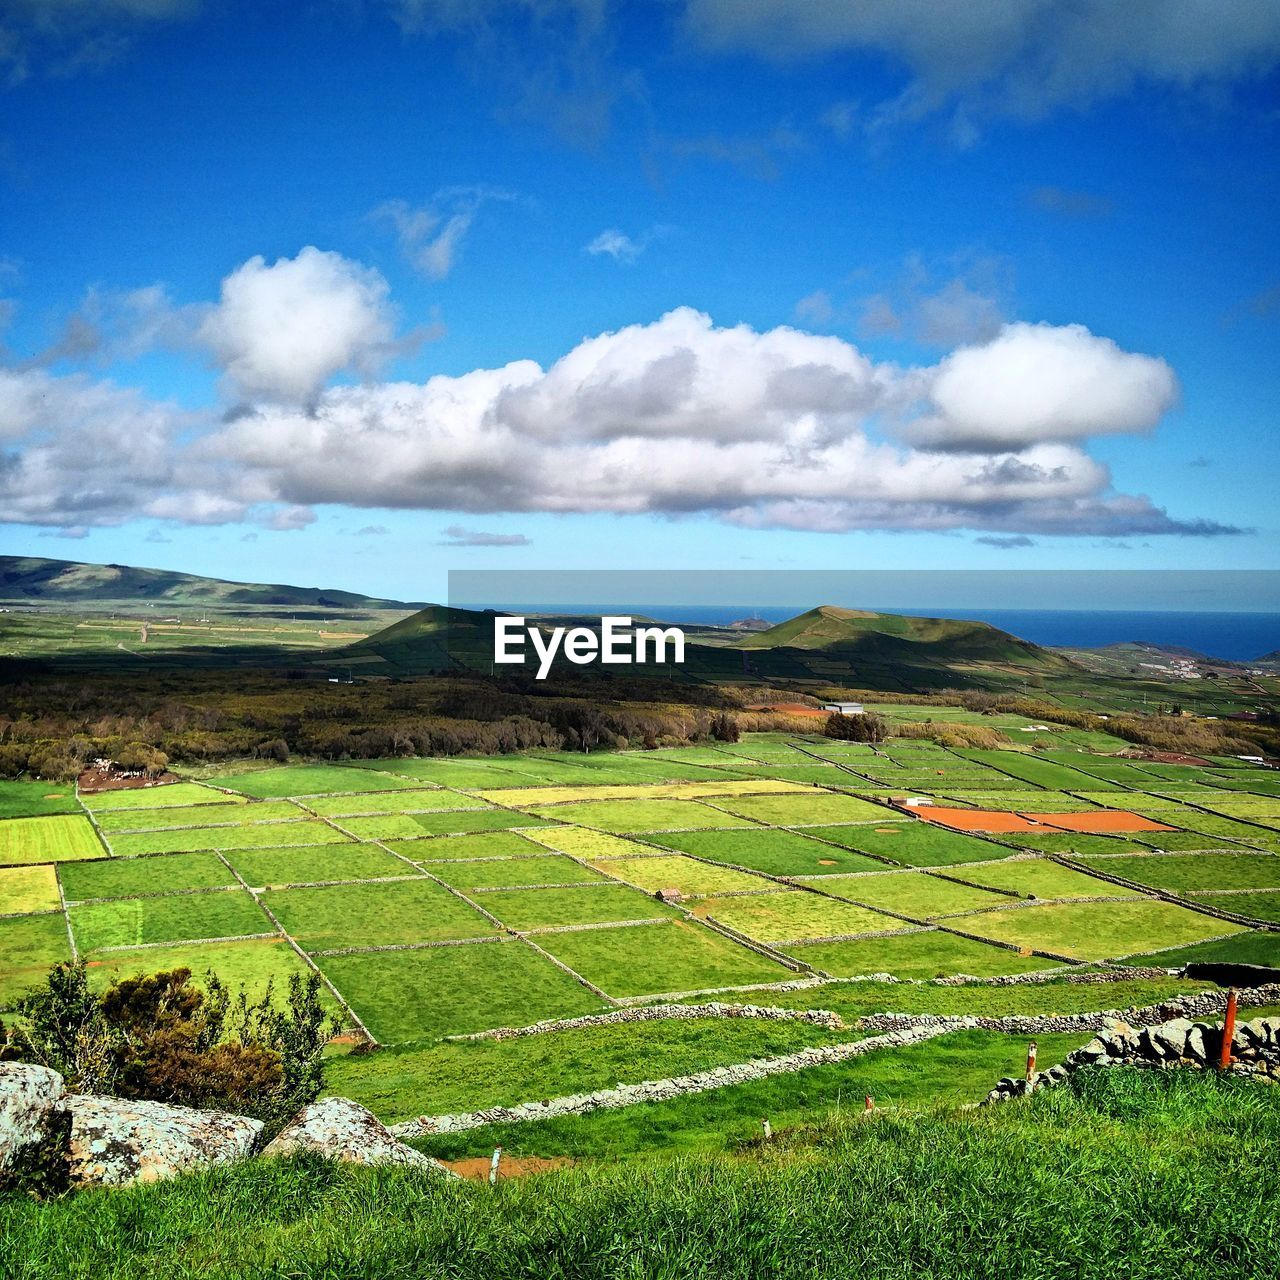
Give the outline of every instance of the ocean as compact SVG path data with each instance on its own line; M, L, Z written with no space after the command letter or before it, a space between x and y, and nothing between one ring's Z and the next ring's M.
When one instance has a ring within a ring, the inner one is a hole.
M921 616L980 620L1041 646L1092 648L1133 641L1184 648L1223 660L1247 662L1280 649L1280 613L1202 612L939 609L923 605L909 608L897 607L884 611ZM755 615L776 624L800 612L793 607L758 607L749 604L738 606L647 606L638 611L631 606L572 607L571 612L589 614L638 612L673 623L723 625ZM536 606L538 611L557 611L551 606Z

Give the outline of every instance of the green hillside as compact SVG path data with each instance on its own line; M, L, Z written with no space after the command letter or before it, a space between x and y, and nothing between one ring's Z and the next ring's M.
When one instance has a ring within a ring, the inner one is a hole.
M861 688L910 691L965 685L1001 688L1030 676L1080 673L1071 661L981 622L924 618L821 606L760 633L725 632L725 642L706 643L690 637L683 666L631 666L624 670L628 678L663 678L681 681L724 681L766 679L853 685ZM492 662L494 614L431 606L335 654L335 662L346 652L365 662L376 654L399 675L460 668L488 671ZM561 659L555 666L561 673L569 668Z
M774 649L778 648L817 649L885 648L894 641L930 647L937 654L1039 665L1053 658L1047 651L982 622L881 613L822 605L759 633L750 634L737 641L734 647L745 649Z
M314 606L334 608L414 608L415 604L375 598L348 591L274 584L251 584L203 577L185 573L112 564L94 564L33 557L0 557L0 600L45 605L80 605L97 602L146 602L173 605L230 606Z
M487 669L492 659L493 613L452 608L441 605L428 606L340 652L334 660L340 662L343 653L349 652L361 660L377 655L399 674L415 674L452 669Z

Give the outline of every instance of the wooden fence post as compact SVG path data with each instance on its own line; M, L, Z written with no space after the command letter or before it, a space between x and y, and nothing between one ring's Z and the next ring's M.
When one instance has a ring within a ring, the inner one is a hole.
M1026 1063L1026 1078L1028 1081L1032 1080L1035 1074L1037 1051L1037 1043L1033 1040L1029 1042Z
M1232 1060L1231 1048L1236 1026L1238 996L1237 991L1233 986L1228 992L1224 1021L1219 1065L1224 1071L1230 1067Z

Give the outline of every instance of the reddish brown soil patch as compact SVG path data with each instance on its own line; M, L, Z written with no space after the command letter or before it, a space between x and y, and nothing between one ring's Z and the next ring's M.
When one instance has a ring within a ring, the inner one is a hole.
M500 1163L499 1178L504 1180L511 1177L519 1177L547 1172L573 1164L569 1157L517 1157L504 1154ZM454 1172L465 1178L488 1182L491 1162L491 1157L478 1157L459 1160L442 1162Z
M137 776L118 776L104 771L90 768L82 772L77 781L78 790L83 793L90 793L129 789L139 789L171 784L179 781L178 777L170 772L157 777Z
M909 810L921 818L959 831L994 832L1024 832L1042 830L1037 824L1018 814L1004 811L945 808L934 806L921 806Z
M1212 767L1212 762L1203 758L1191 755L1169 752L1156 752L1141 758L1153 762L1182 765Z
M832 859L819 859L819 865L830 866L838 865L837 861Z
M1107 810L1081 813L1037 813L1037 818L1046 825L1073 832L1106 834L1114 832L1166 832L1178 829L1131 812Z

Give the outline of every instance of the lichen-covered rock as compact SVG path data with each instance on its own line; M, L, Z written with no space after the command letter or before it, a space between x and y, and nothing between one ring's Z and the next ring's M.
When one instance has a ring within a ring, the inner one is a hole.
M67 1142L70 1120L67 1114L63 1077L54 1070L35 1064L13 1062L0 1064L0 1188L22 1186L40 1190L57 1190L65 1183Z
M263 1156L284 1156L305 1150L349 1162L367 1165L395 1164L450 1174L443 1165L401 1142L364 1106L344 1098L329 1098L307 1105L264 1149Z
M217 1111L203 1111L155 1102L88 1095L69 1095L67 1101L72 1117L70 1141L71 1178L75 1184L117 1186L158 1180L216 1165L226 1164L251 1154L263 1127L259 1120Z

